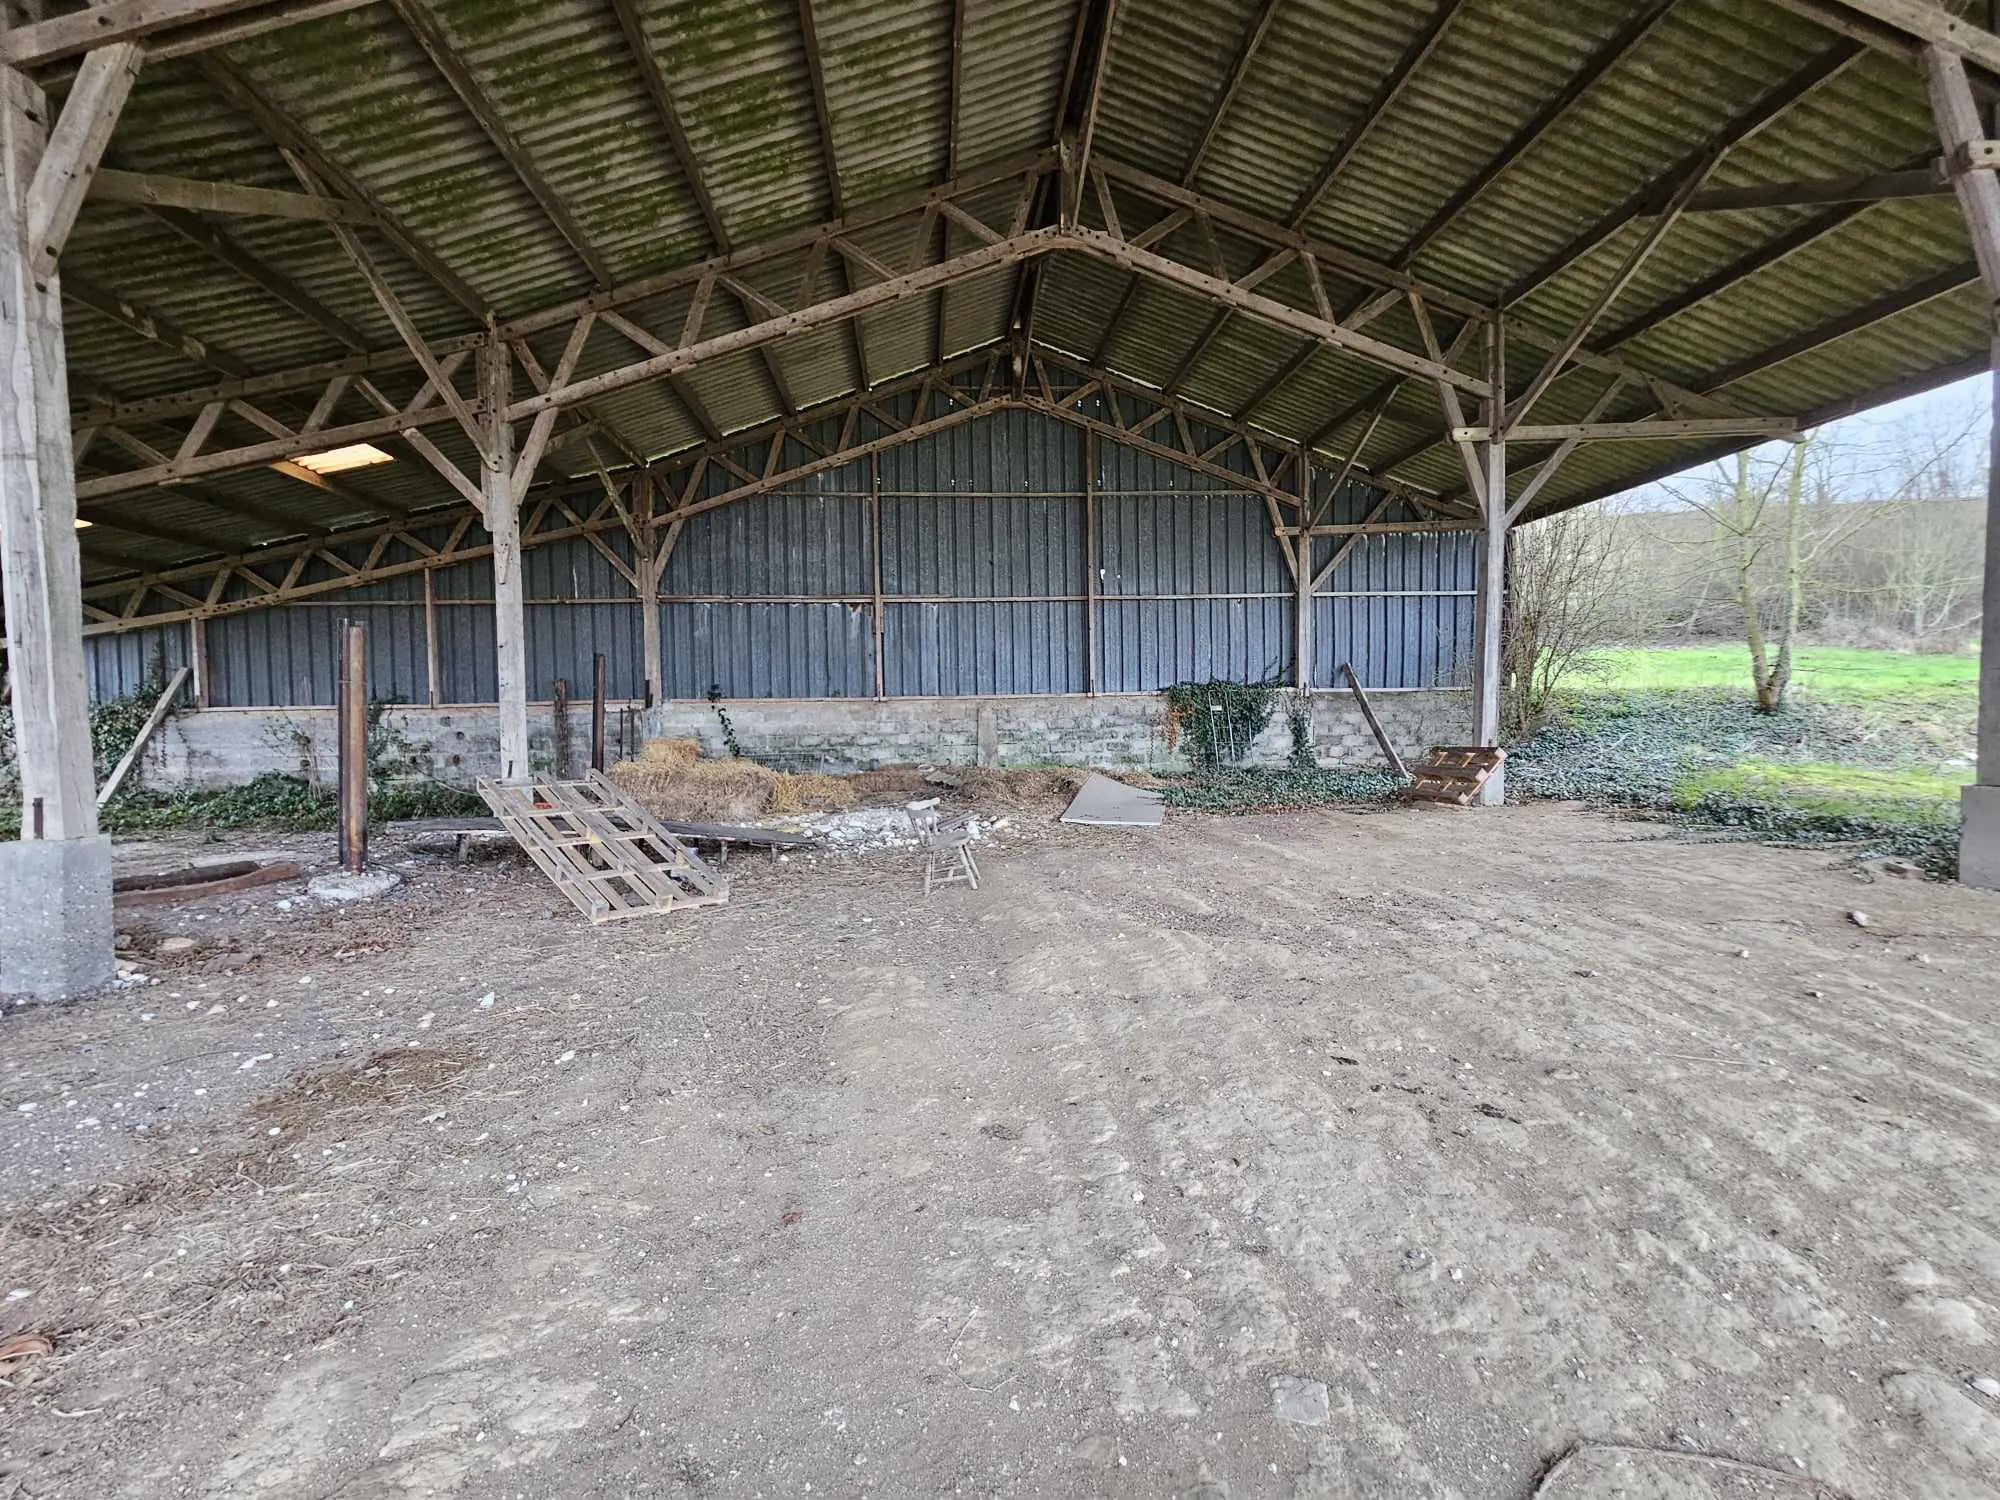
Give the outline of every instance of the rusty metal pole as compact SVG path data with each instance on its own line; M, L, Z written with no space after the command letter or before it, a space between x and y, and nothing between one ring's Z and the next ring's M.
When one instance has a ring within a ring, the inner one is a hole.
M593 693L591 719L591 768L601 773L606 767L606 656L602 652L594 654L593 671Z
M365 626L345 621L340 662L337 718L339 806L339 851L342 868L353 875L366 871L368 771L367 760L367 650Z

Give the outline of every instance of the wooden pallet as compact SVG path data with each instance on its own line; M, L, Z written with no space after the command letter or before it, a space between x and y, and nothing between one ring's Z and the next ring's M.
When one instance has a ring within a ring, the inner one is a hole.
M597 771L580 781L547 779L507 782L481 778L477 789L502 824L543 871L594 924L727 901L727 881Z
M1492 747L1451 747L1433 749L1426 761L1410 770L1412 781L1400 794L1409 800L1442 802L1460 806L1472 806L1484 784L1506 759L1506 750Z

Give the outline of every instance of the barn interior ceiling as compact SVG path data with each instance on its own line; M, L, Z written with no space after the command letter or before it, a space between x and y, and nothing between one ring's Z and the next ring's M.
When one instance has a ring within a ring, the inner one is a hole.
M887 393L918 389L918 414L1013 402L1059 408L1050 361L1087 383L1123 436L1184 451L1232 440L1269 457L1274 504L1303 470L1366 478L1440 522L1478 523L1467 457L1489 430L1469 423L1501 380L1511 503L1531 517L1988 367L1992 320L1907 32L1835 0L1232 0L299 0L285 5L150 2L161 19L60 263L86 591L233 556L477 510L482 467L506 465L517 497L556 497L652 465L664 515L691 466L734 463L764 433L818 443L830 465L860 425L883 441ZM55 12L0 34L0 53L61 99L106 7ZM494 415L512 423L511 453L494 451Z

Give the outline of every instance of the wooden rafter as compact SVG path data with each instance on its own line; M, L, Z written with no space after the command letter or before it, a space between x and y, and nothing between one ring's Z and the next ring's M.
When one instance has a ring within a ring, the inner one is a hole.
M1280 0L1263 0L1262 6L1248 30L1231 66L1225 86L1209 114L1181 177L1183 186L1194 186L1215 138L1242 88L1251 75L1252 66L1275 18Z
M367 341L358 330L289 278L197 213L174 207L157 206L148 209L152 217L208 256L350 350L358 352L367 349Z
M1503 307L1518 304L1574 268L1634 221L1659 214L1692 177L1704 178L1726 154L1768 128L1800 102L1844 73L1866 54L1858 43L1841 41L1800 67L1777 87L1759 96L1666 171L1656 182L1642 186L1563 247L1512 284L1499 299Z
M1365 105L1343 140L1296 202L1288 219L1292 229L1302 228L1339 178L1439 45L1464 0L1438 0L1436 8Z
M429 9L428 0L388 0L424 52L555 229L598 283L609 286L615 278L573 213L539 169Z
M233 63L214 53L204 54L196 63L208 83L224 101L255 124L275 144L305 164L328 191L318 196L346 202L362 211L374 227L406 261L416 267L473 317L483 319L486 301L325 151L315 138L287 115Z
M1544 103L1541 109L1515 132L1473 177L1459 187L1390 260L1390 264L1400 269L1409 267L1429 244L1450 227L1489 188L1517 162L1527 155L1594 86L1629 56L1646 39L1680 0L1650 0Z

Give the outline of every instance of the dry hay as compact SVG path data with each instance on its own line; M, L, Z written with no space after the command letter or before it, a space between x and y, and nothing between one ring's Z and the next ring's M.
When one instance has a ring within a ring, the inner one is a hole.
M612 766L610 775L615 784L656 816L686 822L738 822L773 814L844 810L855 806L855 792L846 779L818 773L796 774L780 772L744 758L703 759L696 741L688 739L649 740L637 758Z
M939 768L895 764L845 778L864 802L904 802L939 797L953 804L997 810L1035 809L1044 805L1071 800L1090 773L1085 768L1067 767L1003 768L954 765Z

